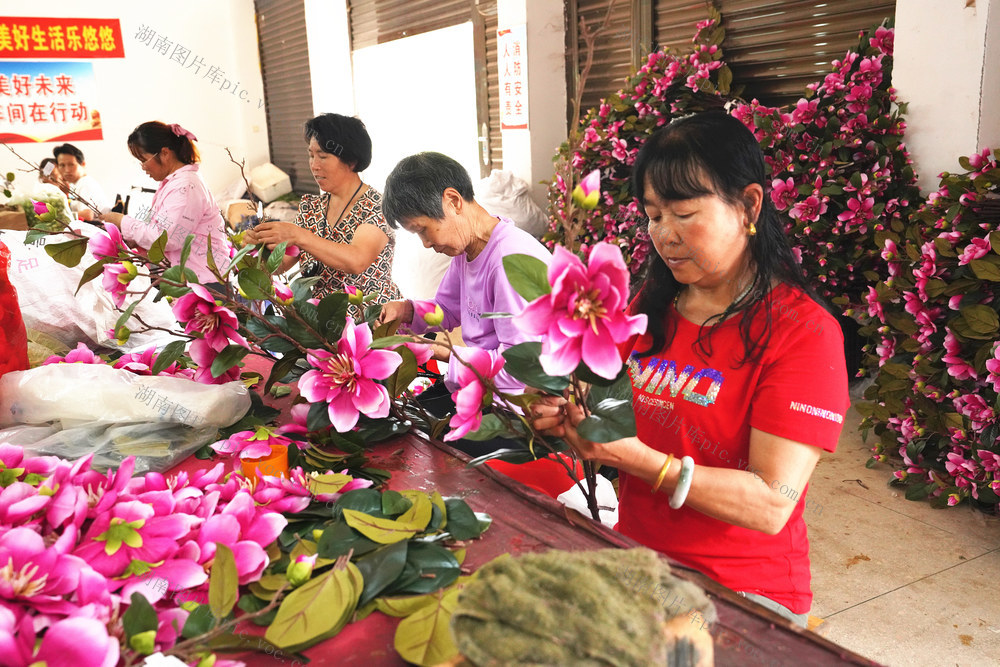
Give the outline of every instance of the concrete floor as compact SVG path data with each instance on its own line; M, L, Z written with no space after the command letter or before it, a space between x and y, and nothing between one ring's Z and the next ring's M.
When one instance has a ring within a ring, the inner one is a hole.
M963 505L945 510L933 510L927 503L907 501L899 490L887 485L892 473L888 465L864 468L870 452L857 430L861 417L851 408L836 452L822 457L813 476L808 497L811 501L804 515L809 529L814 598L812 615L823 620L814 631L872 660L892 666L1000 666L1000 517L987 515Z

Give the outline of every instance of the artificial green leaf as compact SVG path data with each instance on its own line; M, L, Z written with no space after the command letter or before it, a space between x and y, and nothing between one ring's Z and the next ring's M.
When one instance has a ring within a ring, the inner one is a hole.
M186 265L186 263L190 255L195 238L195 234L188 234L185 239L180 257L179 266L183 269Z
M157 284L158 289L166 296L175 297L179 297L191 291L187 284L198 283L197 275L189 268L184 268L182 272L181 267L176 265L170 267L164 271L159 282Z
M370 349L381 349L397 345L408 342L415 342L414 336L396 335L375 338L369 346Z
M973 272L978 279L994 282L1000 282L1000 268L994 262L982 259L976 259L969 262Z
M122 314L117 319L114 327L116 330L120 327L125 326L128 321L131 317L133 312L137 305L138 305L139 301L135 301L130 304Z
M352 551L355 557L368 553L377 549L380 545L374 541L370 540L354 530L343 521L338 521L324 529L317 546L317 552L321 558L337 558Z
M375 599L399 577L406 565L408 545L407 541L401 541L381 547L355 561L364 581L364 589L359 600L359 605L363 605Z
M344 518L348 525L361 533L366 537L380 544L389 544L414 537L426 526L426 521L422 527L414 520L404 522L401 518L396 520L379 518L353 510L345 509L343 513ZM429 523L429 514L427 519Z
M208 598L212 613L216 618L221 620L227 616L235 605L238 597L239 578L234 556L231 549L222 543L217 543L214 561L210 572Z
M445 505L444 500L439 491L435 489L430 496L430 500L433 506L439 510L441 515L441 523L437 528L442 529L446 527L447 523L447 509ZM433 515L431 523L433 524Z
M238 276L238 283L240 288L247 298L254 300L266 300L271 298L273 294L273 285L271 276L267 273L255 268L246 268L239 271Z
M390 396L396 397L401 395L409 386L417 376L418 372L418 366L416 358L413 352L405 346L399 346L394 351L401 356L402 361L395 371L386 381L386 385Z
M994 231L989 234L988 238L992 249L994 253L1000 255L1000 231Z
M168 235L165 230L150 246L146 256L152 263L159 264L165 259L165 249L168 239Z
M635 417L630 400L608 398L603 400L592 409L591 415L579 423L577 429L580 436L594 442L609 442L636 435Z
M326 296L319 302L318 309L319 332L331 339L339 338L346 323L347 314L349 305L349 298L347 294L342 292L336 292Z
M382 513L388 517L393 517L401 514L407 511L413 506L413 502L398 492L391 490L387 490L382 493L381 502Z
M104 266L108 263L110 263L110 260L102 260L89 266L83 273L74 294L77 294L82 286L99 276L102 275Z
M285 257L285 252L288 245L288 241L284 241L277 245L274 249L269 252L266 264L267 272L274 273L280 266Z
M287 354L273 364L267 381L264 388L265 391L269 391L275 382L279 381L291 372L295 368L298 361L304 358L303 354L298 353L294 354Z
M177 361L184 352L186 341L182 340L173 341L165 346L162 351L158 354L151 370L152 375L157 375L163 371L173 363Z
M380 516L381 509L382 505L381 500L381 493L373 488L364 488L362 489L356 489L344 494L337 500L336 507L341 510L345 509L349 509L376 516Z
M931 483L929 484L915 484L908 487L905 492L905 496L907 500L916 501L925 499L938 485Z
M298 647L337 632L346 624L357 605L364 583L358 568L349 561L344 569L332 569L288 594L282 602L274 621L265 633L265 638L279 648Z
M67 242L45 245L45 252L57 262L70 268L76 267L80 262L87 249L87 239L75 239Z
M419 609L433 603L433 594L426 594L425 595L398 597L381 597L376 600L377 609L388 616L400 618L411 615Z
M308 477L308 487L310 492L314 495L339 493L341 489L353 480L352 476L345 474L328 472L324 474Z
M595 383L588 379L584 379L581 374L582 368L578 367L575 372L579 378L591 384L587 399L588 406L594 408L607 398L632 401L632 381L625 366L613 381L601 378L600 383Z
M247 244L242 247L230 261L229 269L227 270L227 274L237 268L241 261L258 246Z
M133 592L130 598L130 603L122 618L122 623L126 638L130 638L143 632L157 629L159 621L155 610L146 598L141 593Z
M405 490L400 492L402 496L411 501L411 508L395 519L401 523L411 524L417 527L419 531L424 530L430 521L433 506L428 496L424 492L416 490Z
M460 573L460 566L454 555L447 549L437 544L415 541L408 545L407 563L403 573L390 589L392 593L405 594L415 594L430 593L450 585L457 579Z
M186 638L192 638L207 633L215 627L216 623L216 618L213 614L209 605L204 604L200 604L193 610L189 614L183 626L181 634ZM251 595L247 595L246 598L251 599L258 599Z
M503 265L508 282L521 297L528 301L532 301L540 296L551 293L551 289L547 274L548 268L543 261L533 256L522 254L512 254L503 257Z
M320 431L331 426L328 410L328 404L319 402L311 404L307 416L307 429L310 431Z
M450 630L450 621L458 602L459 589L455 588L447 591L437 591L431 603L421 606L401 621L395 633L394 646L401 657L408 662L427 667L448 662L455 658L459 652Z
M449 498L444 501L447 509L448 531L455 540L471 540L479 537L481 533L476 515L464 500L456 498Z
M541 346L540 342L531 341L518 344L510 347L503 351L502 355L505 359L504 370L516 379L528 386L537 388L552 394L561 394L569 385L569 379L565 376L551 376L545 373L539 361Z
M221 376L228 370L240 362L250 351L248 348L235 344L231 344L222 350L213 361L210 368L210 372L213 378L217 378Z
M977 333L982 334L994 334L1000 327L1000 318L998 318L997 312L990 307L985 305L972 305L961 308L960 313L971 329Z
M515 437L497 415L491 413L483 416L479 427L474 431L468 432L463 438L472 441L484 441L499 437L507 436L511 438Z

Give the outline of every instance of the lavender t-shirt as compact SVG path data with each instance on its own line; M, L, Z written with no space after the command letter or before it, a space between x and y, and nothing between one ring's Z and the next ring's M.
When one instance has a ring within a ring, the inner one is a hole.
M505 256L516 254L526 254L538 258L548 265L552 256L538 240L506 218L501 217L483 251L473 261L468 261L464 254L453 257L438 289L434 300L444 311L443 329L448 330L460 325L462 338L469 346L487 350L495 360L508 347L539 338L524 334L516 328L510 318L482 318L483 313L497 312L518 313L527 305L508 282L502 263ZM525 386L502 370L494 380L498 389L507 393L521 393ZM450 362L445 378L446 386L453 390L458 386L454 376L461 364ZM410 328L418 333L427 328L417 319ZM455 354L462 356L462 347L456 345Z

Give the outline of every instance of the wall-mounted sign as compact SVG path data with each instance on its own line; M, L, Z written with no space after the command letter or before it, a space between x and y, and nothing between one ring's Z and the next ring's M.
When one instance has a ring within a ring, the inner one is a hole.
M528 129L527 59L526 50L526 26L524 24L498 31L498 61L500 96L501 129Z
M34 60L46 58L69 59L119 58L124 57L123 41L119 19L28 17L0 16L0 59L29 58Z
M103 139L100 114L97 108L97 92L92 63L79 61L55 62L8 61L0 63L0 142L16 143L35 142L59 142Z

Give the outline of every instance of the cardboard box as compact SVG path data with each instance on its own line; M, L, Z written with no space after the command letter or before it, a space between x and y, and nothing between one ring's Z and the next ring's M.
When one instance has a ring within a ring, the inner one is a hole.
M10 211L6 210L0 210L0 229L5 229L21 231L26 231L28 228L26 215L23 210Z
M290 177L284 172L272 163L266 163L253 169L250 176L251 190L256 197L265 203L270 202L292 191Z

